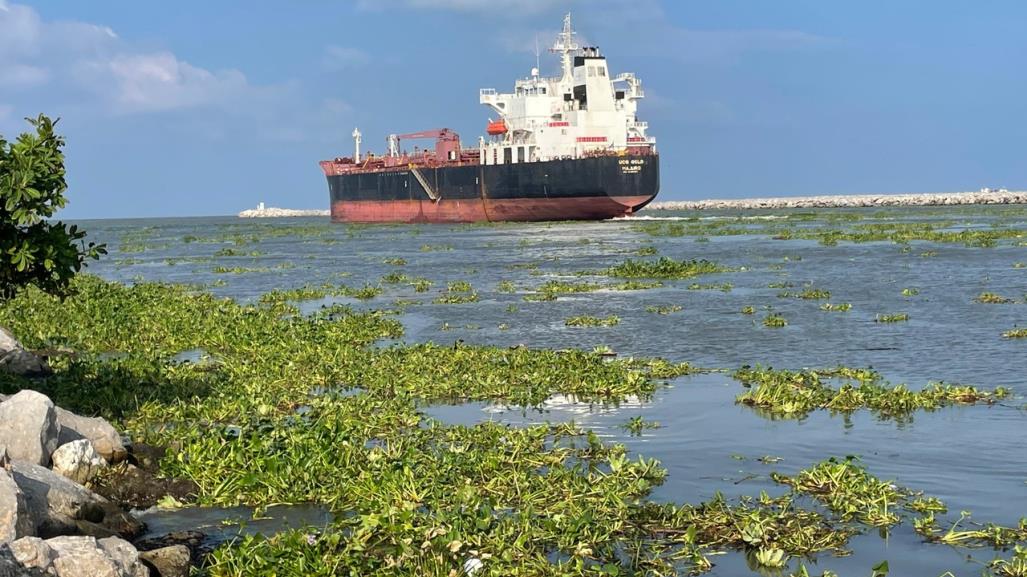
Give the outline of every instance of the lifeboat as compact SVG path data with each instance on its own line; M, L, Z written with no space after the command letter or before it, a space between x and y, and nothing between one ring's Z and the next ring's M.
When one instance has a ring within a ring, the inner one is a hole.
M490 121L487 127L487 133L492 136L501 135L507 133L508 129L503 119L499 119L498 121Z

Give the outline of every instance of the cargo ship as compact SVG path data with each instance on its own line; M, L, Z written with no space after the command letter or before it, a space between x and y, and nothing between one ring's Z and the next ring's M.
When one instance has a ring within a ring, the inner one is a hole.
M645 96L640 79L630 72L613 76L599 48L578 46L568 13L551 51L560 56L561 76L540 77L538 61L528 77L516 80L513 93L499 93L494 89L480 89L479 100L494 114L476 147L463 147L459 135L447 128L387 136L385 154L361 153L362 133L354 129L354 155L320 162L328 182L333 222L447 222L597 220L630 215L648 204L659 191L659 160L655 139L647 134L649 124L636 118L637 103ZM434 147L405 151L402 143L422 139L434 140Z

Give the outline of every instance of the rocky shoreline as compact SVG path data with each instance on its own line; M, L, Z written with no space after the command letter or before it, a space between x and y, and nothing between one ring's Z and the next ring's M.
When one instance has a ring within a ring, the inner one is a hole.
M80 416L55 405L45 394L25 388L12 396L0 395L0 576L11 577L54 575L58 577L185 577L199 560L198 541L142 538L145 527L130 511L154 506L158 500L171 496L179 503L192 499L197 487L189 481L158 478L155 468L164 451L152 447L131 445L112 425L102 418ZM44 360L25 350L7 331L0 329L0 364L6 370L25 376L49 372Z
M977 205L998 204L1027 204L1027 191L1016 191L984 189L974 192L903 194L831 195L796 197L788 197L686 201L671 201L655 202L646 207L645 211L676 210L734 210L808 208L848 208L871 207Z

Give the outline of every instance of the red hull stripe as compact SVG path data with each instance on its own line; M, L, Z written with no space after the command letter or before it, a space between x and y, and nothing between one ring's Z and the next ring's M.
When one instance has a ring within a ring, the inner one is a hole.
M469 200L442 200L436 203L429 200L375 201L339 201L331 206L332 221L374 223L372 222L439 223L501 221L601 220L630 214L637 208L651 200L651 196L603 197L551 199Z

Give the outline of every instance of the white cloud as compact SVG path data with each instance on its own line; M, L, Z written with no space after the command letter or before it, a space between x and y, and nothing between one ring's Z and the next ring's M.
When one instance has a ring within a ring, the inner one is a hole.
M255 106L273 102L275 96L288 91L285 85L252 85L241 71L233 69L212 71L180 59L169 51L140 50L120 38L110 27L79 21L44 21L35 10L27 6L5 3L0 11L0 94L13 89L28 89L49 81L55 85L53 93L64 95L77 104L116 114L138 114L207 107L237 113L255 110Z
M322 61L324 66L327 70L338 71L358 68L367 64L370 62L370 56L364 51L358 48L346 47L335 45L329 45L325 47Z

